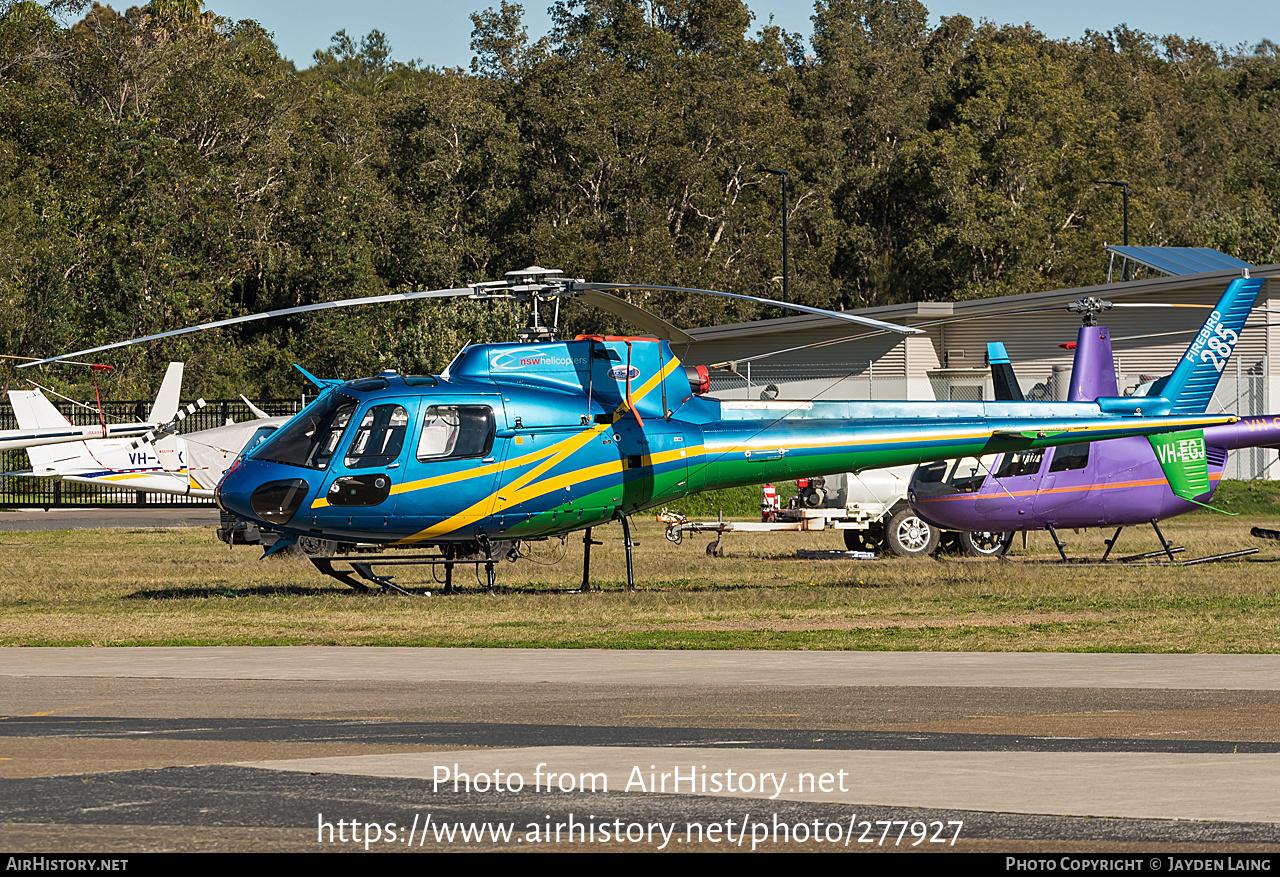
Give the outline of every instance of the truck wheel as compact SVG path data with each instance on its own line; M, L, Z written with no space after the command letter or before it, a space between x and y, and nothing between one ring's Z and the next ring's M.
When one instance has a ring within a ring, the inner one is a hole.
M975 557L998 557L1004 555L1012 543L1013 531L999 532L983 531L981 532L959 532L958 537L961 549L966 556Z
M847 550L856 551L874 552L879 550L882 546L884 535L883 531L877 527L872 527L865 530L851 529L842 530L844 543Z
M909 509L902 509L892 515L886 528L886 546L895 554L902 557L922 557L930 555L936 549L939 538L938 530L925 522Z

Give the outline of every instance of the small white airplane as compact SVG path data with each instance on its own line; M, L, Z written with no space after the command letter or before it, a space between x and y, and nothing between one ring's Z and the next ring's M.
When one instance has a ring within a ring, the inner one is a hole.
M155 426L183 416L178 407L183 364L171 363L149 418L152 422L141 431L142 439L96 438L48 446L26 446L32 469L28 472L7 473L149 492L211 498L219 480L241 453L253 448L291 418L270 416L249 404L257 419L182 435L154 435ZM68 429L68 421L40 391L8 391L18 424L25 430Z
M75 426L56 410L39 391L10 391L11 400L16 392L20 396L38 395L55 415L56 419L45 417L38 419L18 417L19 429L0 430L0 451L31 449L67 443L80 443L86 440L102 440L125 439L143 436L168 424L178 413L179 396L183 367L183 363L171 363L147 422L120 424L102 424L87 426Z

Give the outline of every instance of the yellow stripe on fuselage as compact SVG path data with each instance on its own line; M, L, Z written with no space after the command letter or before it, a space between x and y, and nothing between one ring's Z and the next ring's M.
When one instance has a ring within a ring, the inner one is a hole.
M831 449L850 446L853 442L824 440L806 442L800 441L771 442L763 440L754 443L716 444L713 439L706 443L706 454L720 454L763 451L783 447L790 449ZM952 442L1000 438L1017 438L1017 434L998 429L981 430L927 437L928 442ZM1052 438L1060 434L1079 433L1089 433L1112 430L1127 423L1109 423L1069 427L1053 426L1033 431L1049 433L1044 438ZM909 433L898 437L877 437L874 443L883 445L920 442L920 435ZM1203 424L1197 421L1179 422L1176 429L1192 429L1222 424L1221 416L1205 419ZM1162 419L1154 417L1145 421L1154 426L1162 426Z
M496 471L515 468L545 456L544 461L463 511L394 544L411 544L447 534L475 520L564 487L566 477L570 484L621 471L621 461L602 464L533 484L535 480L580 450L619 420L630 407L624 400L612 413L608 423L599 424L554 444L544 451L525 456L500 467ZM680 363L674 358L657 373L649 378L632 396L633 401L643 398L657 387ZM427 483L433 478L404 485L416 489L435 485ZM481 473L472 471L465 478ZM596 470L603 470L595 474L585 475Z
M171 472L168 470L159 469L150 471L126 473L119 473L110 475L94 476L94 480L108 481L113 482L120 482L155 477L163 477L170 474L180 477L187 474L185 470L178 470Z

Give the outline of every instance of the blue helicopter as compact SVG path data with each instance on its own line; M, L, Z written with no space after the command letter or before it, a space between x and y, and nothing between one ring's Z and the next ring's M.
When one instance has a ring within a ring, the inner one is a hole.
M635 589L630 515L709 489L1098 440L1200 430L1236 418L1204 415L1198 392L1214 364L1197 361L1154 397L1105 397L1085 403L983 402L725 401L710 398L708 369L683 365L670 343L689 338L683 331L608 293L625 289L674 289L636 284L595 284L561 278L559 272L530 267L496 283L312 305L227 320L121 343L128 344L276 315L357 304L451 296L522 301L529 309L520 342L466 346L440 375L402 375L393 371L343 383L332 381L315 401L227 472L215 494L223 510L284 535L280 545L302 538L426 549L416 556L312 558L318 569L359 590L403 590L375 567L444 565L447 593L456 563L484 564L490 591L495 589L495 561L516 554L519 544L584 531L583 591L589 587L591 529L612 520L622 523L629 589ZM562 341L543 322L542 314L571 294L627 317L657 337L586 335ZM900 332L919 331L852 315L708 290L697 291L777 305ZM1179 483L1204 468L1204 462L1169 456L1164 471ZM1243 323L1248 307L1230 312L1223 324Z

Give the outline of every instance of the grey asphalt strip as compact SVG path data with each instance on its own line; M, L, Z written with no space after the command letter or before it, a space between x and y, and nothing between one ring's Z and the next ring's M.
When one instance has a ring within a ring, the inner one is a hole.
M1155 844L1280 844L1280 826L1270 824L1168 820L1075 818L1052 814L1016 814L944 809L890 807L874 804L743 800L694 795L562 792L514 795L432 789L431 783L412 779L285 772L230 766L208 766L0 782L5 819L27 824L129 826L135 825L280 827L295 830L301 840L331 846L321 824L333 824L336 847L338 820L395 825L402 844L415 816L439 826L460 822L514 825L519 833L535 826L613 822L676 825L682 833L687 825L750 821L770 824L822 823L841 826L840 841L824 848L844 849L850 820L856 829L848 847L867 850L909 846L918 839L907 836L904 843L895 843L899 825L883 845L881 820L923 824L961 822L960 842L983 839L1023 840L1048 837L1060 842ZM631 849L657 848L662 839L631 844ZM805 845L777 843L775 849L799 849ZM947 826L941 838L949 841L954 826ZM736 846L721 834L720 847ZM466 847L457 837L449 848ZM811 839L805 848L820 849ZM598 851L608 846L584 845Z
M0 737L209 741L361 743L371 745L449 747L539 747L565 745L584 747L638 746L649 747L717 746L744 749L861 750L915 752L1068 752L1222 754L1280 754L1280 742L1177 739L1066 737L829 729L799 730L743 728L706 728L576 725L534 725L480 722L414 722L257 719L136 719L113 717L14 717L0 717Z
M587 819L677 824L768 819L830 821L845 839L871 815L912 826L963 821L962 837L1041 843L1279 845L1280 655L1184 655L415 649L405 648L242 648L0 649L0 754L9 778L0 780L0 824L24 825L26 844L48 843L36 826L130 825L173 835L201 826L295 832L303 843L324 816L405 826L414 817L522 825ZM568 791L498 793L436 788L441 769L474 776L521 773L527 783L554 769ZM693 770L731 780L726 788L677 783ZM578 783L589 775L607 778L609 792L583 793Z

